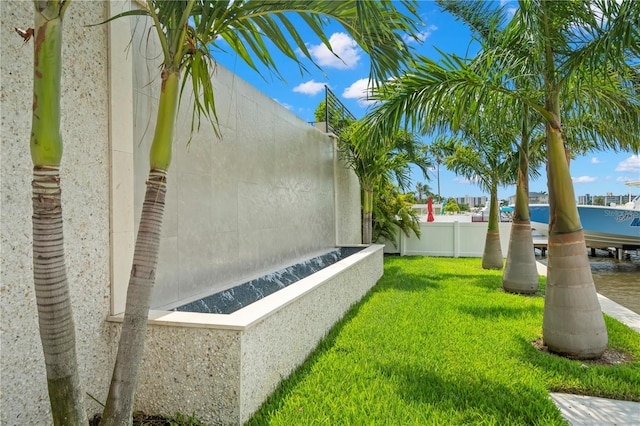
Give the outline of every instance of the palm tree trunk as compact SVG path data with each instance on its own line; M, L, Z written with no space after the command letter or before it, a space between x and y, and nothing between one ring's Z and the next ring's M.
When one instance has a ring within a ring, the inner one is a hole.
M144 348L148 316L153 288L155 281L165 200L167 172L171 159L171 152L180 84L179 72L165 72L163 77L156 128L150 154L150 163L151 169L146 183L147 187L134 252L134 256L128 288L123 325L110 387L101 425L116 425L131 424L135 394Z
M501 248L499 229L498 208L499 210L498 201L497 185L493 185L491 189L488 227L486 236L484 249L482 259L482 265L483 269L503 269L503 256Z
M363 191L363 206L362 210L363 214L362 225L362 240L363 244L372 244L372 230L373 222L372 224L373 200L373 189L364 188Z
M549 207L548 270L543 320L543 339L550 351L579 358L598 358L607 347L608 336L592 276L583 233L577 209L569 167L566 155L560 119L559 92L555 72L555 60L552 46L548 40L545 55L545 108L553 119L547 119L546 130L547 158L547 172L550 203ZM549 32L548 24L544 31ZM553 18L542 16L548 20Z
M548 125L547 135L548 153L548 181L550 197L550 216L548 245L549 249L547 281L543 321L543 339L549 350L581 359L598 358L607 347L608 336L592 276L583 233L576 207L571 179L560 132Z
M83 395L78 374L74 323L64 253L63 228L59 167L62 156L62 138L60 132L60 91L62 36L62 20L66 6L62 6L55 2L35 2L33 114L30 145L33 164L32 200L33 206L33 267L35 294L38 308L39 328L46 368L48 390L54 425L87 425L87 418L84 410Z
M523 117L523 135L521 144L519 148L519 157L518 180L516 187L516 199L506 264L503 276L503 287L505 291L514 293L531 294L538 290L538 277L531 228L528 202L529 184L529 162L528 158L529 150L529 136L526 122L527 111L525 106Z
M59 170L54 167L34 167L33 192L33 255L34 283L38 308L40 336L46 365L48 390L54 425L86 425L87 421L83 403L83 396L78 373L75 343L75 330L64 256L63 227Z
M166 172L159 170L152 170L148 176L146 193L135 247L133 263L127 294L125 313L117 356L106 406L104 411L102 425L117 425L130 424L132 415L135 393L144 347L144 341L146 333L149 307L155 278L166 192Z

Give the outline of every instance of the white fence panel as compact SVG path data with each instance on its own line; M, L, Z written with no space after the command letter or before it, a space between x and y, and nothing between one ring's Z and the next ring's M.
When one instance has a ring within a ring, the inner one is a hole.
M394 251L392 245L387 245L387 253L398 253L404 256L418 255L423 256L446 257L482 257L488 224L484 222L442 222L420 223L421 237L419 238L412 234L408 237L400 232L398 246ZM503 222L499 224L501 246L504 258L507 256L511 222Z

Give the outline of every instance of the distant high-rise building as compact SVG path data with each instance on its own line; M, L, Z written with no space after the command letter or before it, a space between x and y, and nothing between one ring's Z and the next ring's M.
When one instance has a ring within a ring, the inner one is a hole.
M593 197L589 194L588 193L586 194L578 197L578 204L581 205L591 205L593 202Z
M587 194L578 197L578 205L592 205L596 198L604 197L604 203L606 206L615 205L620 205L625 204L628 200L628 195L613 195L610 191L604 196L602 196Z
M548 196L546 193L536 192L530 192L529 195L529 204L544 204L548 203ZM515 204L515 199L516 197L517 196L513 195L509 197L509 202L511 205Z

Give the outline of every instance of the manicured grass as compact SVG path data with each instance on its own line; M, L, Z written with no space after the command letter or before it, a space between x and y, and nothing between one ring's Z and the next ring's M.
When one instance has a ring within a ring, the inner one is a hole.
M610 335L610 348L623 350L634 357L634 361L614 366L600 366L566 359L538 351L532 344L542 333L543 297L506 294L501 289L501 271L483 271L480 259L394 257L385 259L385 274L376 287L337 324L304 364L291 375L253 417L249 425L416 425L485 424L489 425L564 424L564 420L547 395L551 390L640 401L640 335L611 318L605 318Z

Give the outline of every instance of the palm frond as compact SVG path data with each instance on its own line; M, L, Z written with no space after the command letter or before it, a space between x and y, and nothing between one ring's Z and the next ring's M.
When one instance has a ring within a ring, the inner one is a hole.
M207 80L215 68L213 52L220 50L223 41L245 62L259 74L265 69L280 77L279 66L271 52L278 51L298 66L302 74L307 71L305 60L318 67L307 47L308 41L302 35L302 28L308 29L331 51L332 47L325 33L326 25L331 22L338 22L371 58L370 78L376 82L398 72L410 58L410 48L403 37L416 35L418 18L415 0L389 1L374 1L283 0L259 1L231 0L227 2L198 0L149 0L146 8L122 13L116 17L135 16L147 16L151 18L163 52L163 70L170 72L184 72L182 87L189 81L197 94L192 119L192 131L199 127L201 117L206 117L215 129L217 121L212 86Z

